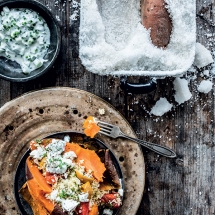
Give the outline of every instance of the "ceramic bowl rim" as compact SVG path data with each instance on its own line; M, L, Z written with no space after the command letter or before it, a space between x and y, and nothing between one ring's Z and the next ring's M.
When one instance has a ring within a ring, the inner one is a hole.
M8 81L15 82L26 82L34 79L44 74L51 69L53 65L59 54L61 46L61 32L59 23L50 10L43 4L35 0L5 0L1 2L0 3L0 7L3 7L9 5L7 4L19 3L19 2L31 4L34 7L36 7L44 11L44 12L52 21L56 29L56 33L57 37L55 53L54 54L48 65L42 70L39 72L33 75L29 74L29 76L23 77L10 77L6 75L0 73L0 78L1 78ZM26 8L28 8L27 5Z

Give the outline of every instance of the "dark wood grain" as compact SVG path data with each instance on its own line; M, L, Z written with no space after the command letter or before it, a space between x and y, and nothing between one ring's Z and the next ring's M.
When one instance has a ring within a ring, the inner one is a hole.
M62 46L59 57L53 68L45 75L35 80L25 83L11 83L0 79L0 106L14 98L30 91L53 86L67 86L85 90L101 97L117 108L128 120L136 132L138 137L145 140L167 146L175 150L182 161L167 159L157 155L143 148L146 165L146 184L143 198L137 214L138 215L211 215L215 213L215 183L214 176L215 172L214 127L214 117L215 113L214 104L214 90L207 94L197 93L196 86L202 78L199 76L196 80L191 82L192 98L182 105L177 105L174 100L174 92L172 82L174 78L167 78L162 80L158 80L158 88L152 93L145 95L127 95L120 89L119 85L120 79L109 76L99 76L86 71L78 57L78 32L79 20L71 22L69 18L73 11L71 7L72 1L57 0L59 2L55 7L54 0L38 0L42 3L49 6L52 12L60 18L61 31L63 36L62 41ZM214 25L215 21L214 10L215 5L213 1L205 0L197 0L197 41L201 43L211 50L214 51ZM155 102L161 97L166 97L168 101L174 104L173 110L160 117L151 116L149 113ZM141 77L128 77L131 82L141 82L145 79Z

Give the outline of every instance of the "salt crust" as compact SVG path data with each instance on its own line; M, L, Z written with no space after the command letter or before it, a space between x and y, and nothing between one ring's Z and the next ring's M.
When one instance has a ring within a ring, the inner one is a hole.
M165 113L169 111L170 111L173 106L173 105L168 102L166 98L160 98L156 103L154 107L152 109L150 113L155 115L157 116L161 116Z
M208 65L209 64L214 62L211 54L209 50L207 50L204 46L199 43L196 43L196 50L195 57L193 65L198 66L196 67L201 68Z
M165 50L155 47L151 42L149 31L144 28L141 24L140 7L140 1L138 0L88 0L81 0L81 13L79 42L80 46L79 54L83 65L90 71L102 75L110 74L115 76L130 75L147 75L159 77L170 76L176 76L188 70L193 63L195 52L196 27L195 16L195 0L165 0L168 5L168 10L172 19L173 26L170 43Z
M198 91L204 93L208 93L212 90L213 84L211 81L207 80L203 80L198 87Z
M174 84L175 96L174 94L175 100L176 102L180 104L181 104L188 100L192 97L192 95L189 89L188 85L188 81L186 79L176 78L173 83Z

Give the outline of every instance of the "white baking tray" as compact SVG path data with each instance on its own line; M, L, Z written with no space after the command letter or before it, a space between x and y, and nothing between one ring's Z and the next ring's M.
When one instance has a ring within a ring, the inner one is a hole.
M141 25L140 4L140 0L108 0L81 0L80 24L79 45L80 45L79 54L82 63L89 71L100 75L127 76L151 76L155 77L178 76L187 71L193 63L195 54L196 32L196 22L195 17L196 11L196 4L195 0L166 0L170 16L172 20L173 27L170 42L166 49L159 49L152 45L150 38L150 32Z

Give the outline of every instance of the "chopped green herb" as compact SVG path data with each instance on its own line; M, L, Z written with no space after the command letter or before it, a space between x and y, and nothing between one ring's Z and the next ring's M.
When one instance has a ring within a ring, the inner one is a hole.
M36 138L36 142L39 144L43 143L42 142L41 140L37 139ZM28 58L28 56L25 57Z
M68 196L68 194L63 190L61 190L60 195L59 193L60 198L66 199Z

